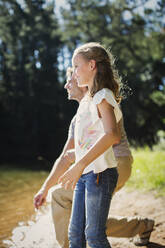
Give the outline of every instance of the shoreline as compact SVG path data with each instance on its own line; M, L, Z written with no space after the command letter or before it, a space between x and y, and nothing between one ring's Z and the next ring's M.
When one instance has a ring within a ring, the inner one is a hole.
M155 244L152 247L165 248L165 217L164 213L165 205L165 197L155 197L152 191L148 192L134 191L129 191L126 189L122 189L117 193L115 194L112 200L110 215L131 216L143 216L155 219L155 226L154 230L151 235L151 244ZM37 214L29 220L27 225L18 226L13 229L11 238L7 240L4 240L4 248L60 248L60 247L56 240L54 228L51 213L51 206L49 200L47 205L42 207L43 208L35 213ZM115 238L107 237L113 248L122 248L120 247L134 248L136 247L130 240L129 238Z
M18 224L18 226L14 228L12 232L12 236L7 240L4 240L3 242L6 248L38 248L44 247L43 248L47 247L52 248L60 248L55 238L55 233L51 216L50 203L49 203L47 204L40 209L42 210L37 211L36 215L31 217L31 219L26 223L28 224Z
M47 248L60 248L60 247L56 240L54 228L51 213L51 204L50 206L51 198L51 193L56 187L60 186L56 185L49 190L47 197L46 203L37 210L35 212L30 218L27 222L19 222L17 226L12 230L12 235L7 239L3 240L4 247L1 248Z

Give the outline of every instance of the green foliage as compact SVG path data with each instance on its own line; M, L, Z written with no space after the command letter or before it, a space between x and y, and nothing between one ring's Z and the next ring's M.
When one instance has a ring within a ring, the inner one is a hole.
M164 106L165 104L165 86L163 91L162 89L162 93L161 91L155 91L150 95L152 96L150 96L153 101L159 106Z
M159 130L157 136L158 134L158 143L157 144L153 146L153 150L156 151L165 151L165 131L161 130ZM165 122L165 119L164 120Z
M25 5L21 6L16 0L9 0L7 1L0 1L0 93L0 116L1 120L0 127L0 138L3 145L2 155L6 158L11 159L25 158L32 158L36 159L38 155L50 158L59 153L60 145L54 152L54 145L59 139L64 140L64 135L58 128L62 125L65 120L61 113L63 108L63 100L64 94L58 78L58 56L61 46L60 37L58 31L58 23L54 13L54 5L52 0L48 5L45 1L25 1Z
M69 122L76 109L77 105L69 103L63 89L63 83L65 79L65 70L60 71L61 67L65 69L66 60L71 59L73 49L84 42L95 41L100 42L112 51L116 59L116 64L123 79L124 86L123 91L125 98L122 102L126 131L130 142L135 146L147 144L151 147L159 140L158 131L164 130L165 122L164 116L165 102L165 60L164 56L165 52L164 11L164 0L159 0L153 9L144 6L149 0L143 0L141 6L144 10L144 14L140 14L138 1L126 0L105 1L93 0L66 0L66 4L63 9L60 21L54 11L54 1L38 0L24 0L24 5L20 5L17 0L0 0L0 127L0 134L2 158L12 160L21 158L34 160L41 156L49 160L54 160L59 154L66 139ZM127 91L131 86L133 95Z
M127 186L131 187L131 189L150 190L155 190L157 194L161 195L165 195L165 156L164 151L152 151L147 147L142 149L142 148L135 150L133 150L134 163L133 164L132 174L128 182L127 181Z
M164 123L163 119L165 104L163 95L164 91L165 63L164 58L165 44L162 40L165 38L164 27L163 11L159 5L164 2L160 0L154 10L143 6L149 1L145 0L141 6L145 9L143 15L138 12L139 3L136 1L121 0L111 1L100 1L94 0L82 1L68 0L67 2L69 7L67 9L63 8L62 13L63 18L62 27L62 38L71 53L75 47L85 42L95 41L100 42L108 48L111 48L112 52L116 58L117 67L125 85L124 93L129 96L122 103L122 107L125 119L125 125L130 142L134 145L142 145L147 144L151 147L158 140L157 133L158 129L163 129ZM131 86L133 94L130 97L127 91L127 85Z

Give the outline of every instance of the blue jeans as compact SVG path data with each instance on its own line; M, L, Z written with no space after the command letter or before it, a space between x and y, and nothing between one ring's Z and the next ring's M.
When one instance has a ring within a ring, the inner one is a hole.
M72 207L72 211L70 223L69 228L69 248L82 248L86 247L86 240L91 248L109 248L111 247L107 239L105 229L106 231L106 221L108 216L110 204L113 192L117 183L118 175L116 168L109 168L99 174L99 183L97 183L97 174L94 174L93 171L88 173L81 176L75 187Z

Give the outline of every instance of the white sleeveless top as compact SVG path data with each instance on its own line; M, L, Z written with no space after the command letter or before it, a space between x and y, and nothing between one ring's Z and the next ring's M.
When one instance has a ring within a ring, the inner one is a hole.
M110 104L114 107L114 111L117 123L122 118L122 114L118 104L115 99L113 93L110 89L104 88L95 94L93 98L86 94L80 103L76 116L75 131L74 135L75 141L75 148L76 162L78 162L89 150L97 141L99 139L105 134L102 121L98 114L97 106L104 98ZM101 155L84 169L83 174L87 173L93 170L94 173L98 173L103 171L108 168L116 167L117 165L113 151L112 146L111 146Z

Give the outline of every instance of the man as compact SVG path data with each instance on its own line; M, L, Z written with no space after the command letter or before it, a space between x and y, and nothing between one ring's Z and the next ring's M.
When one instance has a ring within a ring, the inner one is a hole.
M110 217L107 222L107 235L113 237L133 237L139 233L139 238L133 243L138 246L146 245L149 241L150 236L154 225L154 221L146 218L136 217L122 217L117 216L113 217ZM56 238L62 248L69 248L68 239L68 227L70 216L72 204L72 200L73 194L72 190L66 190L61 187L58 187L53 191L52 196L51 207L53 220L56 234ZM61 154L54 164L52 169L48 177L45 181L39 192L36 195L34 199L34 204L37 209L46 201L46 197L49 189L53 186L58 183L59 178L69 167L74 161L74 130L76 115L72 119L69 129L68 138ZM119 127L121 134L121 140L119 144L113 146L113 150L117 161L119 177L115 192L122 188L130 176L131 172L131 166L133 162L133 158L132 158L122 120L119 123ZM87 87L78 87L77 83L71 68L68 68L67 73L67 82L65 85L65 89L67 89L68 95L68 100L74 100L80 102L83 97L87 91Z

